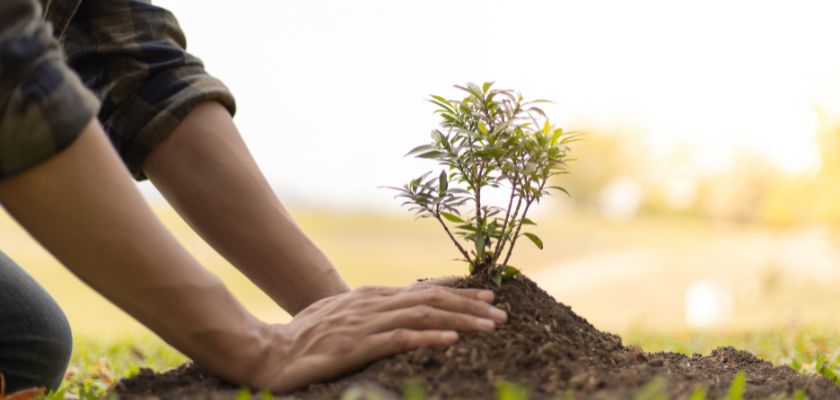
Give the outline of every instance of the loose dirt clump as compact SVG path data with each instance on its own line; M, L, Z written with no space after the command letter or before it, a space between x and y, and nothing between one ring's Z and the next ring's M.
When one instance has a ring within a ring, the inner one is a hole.
M334 381L312 385L284 396L300 399L338 399L349 388L376 388L383 393L402 393L408 384L424 386L430 396L445 399L493 399L500 381L516 382L527 388L531 399L553 399L572 392L576 399L630 398L656 377L664 378L666 393L673 398L685 398L701 385L708 390L707 398L718 398L726 393L735 374L742 369L747 375L745 398L760 398L780 394L790 396L801 389L812 399L840 398L840 387L818 375L802 376L789 367L777 367L746 352L730 348L715 349L709 356L694 355L690 357L674 353L645 353L638 348L625 346L618 336L599 331L565 305L559 303L523 275L498 287L485 279L470 277L459 281L455 286L493 289L496 293L496 306L508 311L509 321L490 333L463 333L456 344L447 348L425 348L384 358ZM115 389L122 399L141 398L232 398L239 390L202 371L200 367L190 364L159 374L144 369L139 375L120 381Z

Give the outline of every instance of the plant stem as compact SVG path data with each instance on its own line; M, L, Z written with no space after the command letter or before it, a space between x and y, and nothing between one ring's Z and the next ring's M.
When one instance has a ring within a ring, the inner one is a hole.
M511 240L511 244L509 248L504 261L502 265L507 265L508 262L511 255L520 231L521 231L522 224L521 222L517 227L516 231ZM531 197L526 201L526 205L522 215L523 220L526 216L531 204L534 202L535 198ZM543 190L548 180L546 177L541 184L537 193L541 193Z
M445 223L440 216L439 210L433 214L439 222L449 237L456 246L461 253L465 258L467 262L474 265L474 261L470 259L469 255L457 240L456 240L446 224Z
M491 261L491 265L498 261L503 246L501 245L504 243L508 225L509 221L510 214L514 198L515 198L516 185L515 182L512 186L508 206L507 206L504 220L501 231L502 235L498 241Z
M519 214L523 200L520 194L518 198L516 207L511 217L511 228L512 230L515 223L516 225L516 221ZM508 257L506 257L505 262L501 265L506 265L507 259L509 258L510 252L512 248L515 241L515 236L510 236L511 245L511 249L509 249L508 253ZM502 243L502 244L499 250L499 256L504 250L506 241ZM517 226L521 227L521 223Z
M511 239L511 243L503 263L501 265L507 265L513 249L517 240L522 224L520 223L517 227L515 232ZM526 205L522 215L523 219L527 213L530 206L533 201L534 200L526 201Z
M477 234L484 235L486 241L487 238L483 231L482 217L481 212L481 193L483 168L479 167L477 176L475 188L476 218L476 222ZM483 246L480 248L476 247L476 263L483 261L484 255L484 250Z

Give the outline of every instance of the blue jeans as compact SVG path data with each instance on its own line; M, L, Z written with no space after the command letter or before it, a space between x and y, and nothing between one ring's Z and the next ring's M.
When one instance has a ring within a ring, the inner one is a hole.
M60 385L71 355L72 345L71 331L65 315L48 293L30 276L4 254L0 251L0 371L6 378L7 392L34 387L44 387L54 390Z

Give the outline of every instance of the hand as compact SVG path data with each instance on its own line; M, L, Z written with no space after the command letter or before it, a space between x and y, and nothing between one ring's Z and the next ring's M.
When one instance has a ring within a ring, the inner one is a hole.
M259 377L255 375L255 386L278 392L290 391L308 384L335 377L384 356L425 346L450 345L459 339L456 331L489 331L495 329L495 325L506 321L507 313L492 306L493 295L492 291L473 289L455 289L423 284L404 288L366 287L320 300L302 311L288 325L273 325L269 329L271 351L263 352Z

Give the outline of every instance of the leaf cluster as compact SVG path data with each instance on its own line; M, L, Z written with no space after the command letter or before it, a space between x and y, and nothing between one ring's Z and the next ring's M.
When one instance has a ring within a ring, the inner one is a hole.
M399 197L417 217L437 219L474 273L490 269L496 282L519 273L508 262L518 238L525 237L542 250L543 242L535 233L522 231L524 225L537 225L526 217L532 206L553 190L567 193L562 187L548 185L552 177L566 172L568 145L578 137L553 125L538 104L549 102L545 100L525 101L520 94L511 90L494 89L491 81L480 86L472 83L454 86L466 94L462 99L451 99L432 94L429 101L436 106L434 113L441 117L440 125L431 131L431 142L415 147L405 155L436 161L442 168L439 173L429 172L396 189ZM507 204L502 206L490 204L482 196L488 190L503 190L507 195Z

